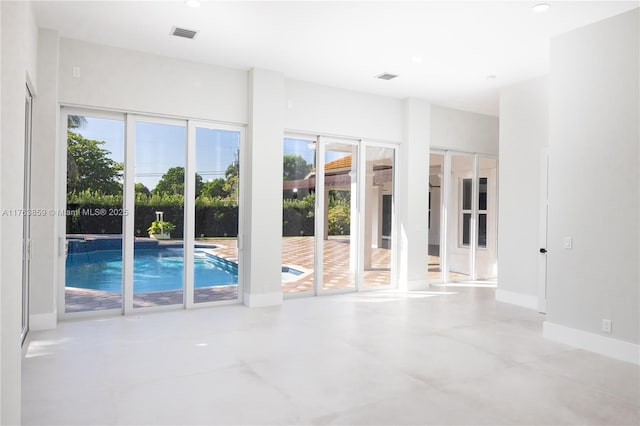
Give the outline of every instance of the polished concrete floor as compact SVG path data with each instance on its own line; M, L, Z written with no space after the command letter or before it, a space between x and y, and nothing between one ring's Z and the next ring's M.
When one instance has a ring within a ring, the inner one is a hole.
M282 307L250 309L239 305L60 323L56 330L34 333L23 363L22 408L24 425L89 425L108 424L137 425L252 424L349 424L380 425L413 424L516 425L600 424L605 425L637 425L640 421L639 367L545 340L541 336L543 314L494 301L494 289L444 287L437 290L407 293L375 292L286 300Z

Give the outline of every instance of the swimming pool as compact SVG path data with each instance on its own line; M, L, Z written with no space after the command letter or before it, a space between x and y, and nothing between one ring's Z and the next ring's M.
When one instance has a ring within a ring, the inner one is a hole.
M118 293L122 291L122 250L95 250L68 254L66 260L66 286L85 289L98 290ZM135 249L133 267L134 293L178 290L183 288L184 252L182 247L168 247L170 248ZM238 285L238 264L222 258L197 247L194 251L194 288L199 288L232 285ZM284 282L296 280L303 272L287 266L282 266L282 279Z
M67 254L66 263L66 286L80 288L116 292L121 292L122 286L122 252L118 250L98 250L84 253ZM135 249L134 254L134 287L134 293L142 292L178 290L183 287L184 254L182 248L161 248L157 249ZM237 264L197 249L194 252L194 287L198 288L228 285L237 285L238 279L238 271Z

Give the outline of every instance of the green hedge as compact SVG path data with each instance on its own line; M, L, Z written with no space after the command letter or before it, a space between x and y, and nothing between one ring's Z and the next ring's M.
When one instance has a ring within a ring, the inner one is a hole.
M122 195L104 195L88 192L67 194L67 207L71 214L67 214L67 234L121 234L123 226ZM197 197L195 209L195 237L217 237L236 236L238 231L238 208L235 199L221 198ZM184 233L183 206L183 195L157 196L148 197L142 194L137 194L134 221L136 236L147 236L147 229L156 218L156 211L162 211L164 220L172 223L177 227L171 234L172 238L182 238ZM301 199L283 199L283 207L282 236L314 236L314 218L315 201L313 194ZM330 207L328 215L330 235L349 235L349 204L339 203Z

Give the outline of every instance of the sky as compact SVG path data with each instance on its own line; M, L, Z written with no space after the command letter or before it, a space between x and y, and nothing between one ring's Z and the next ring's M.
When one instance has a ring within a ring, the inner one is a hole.
M135 173L135 183L142 183L152 191L162 176L170 167L185 166L186 160L186 127L173 125L141 122L136 122ZM240 142L240 133L236 131L202 128L196 128L196 171L206 181L221 177L224 178L224 173L229 165L233 164L238 154ZM124 155L125 126L123 120L96 118L87 116L84 126L73 130L87 138L106 142L102 147L110 152L109 157L117 162L124 163ZM299 155L312 165L316 147L311 140L285 138L283 142L283 154ZM344 156L344 153L328 153L325 162Z

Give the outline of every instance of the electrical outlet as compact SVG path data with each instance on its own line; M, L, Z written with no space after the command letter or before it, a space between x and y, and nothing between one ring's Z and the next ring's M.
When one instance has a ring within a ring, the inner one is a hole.
M77 78L80 77L80 72L81 74L80 67L75 66L73 67L72 68L72 73L73 77Z
M612 321L608 319L603 319L602 322L602 331L610 334L612 330Z

